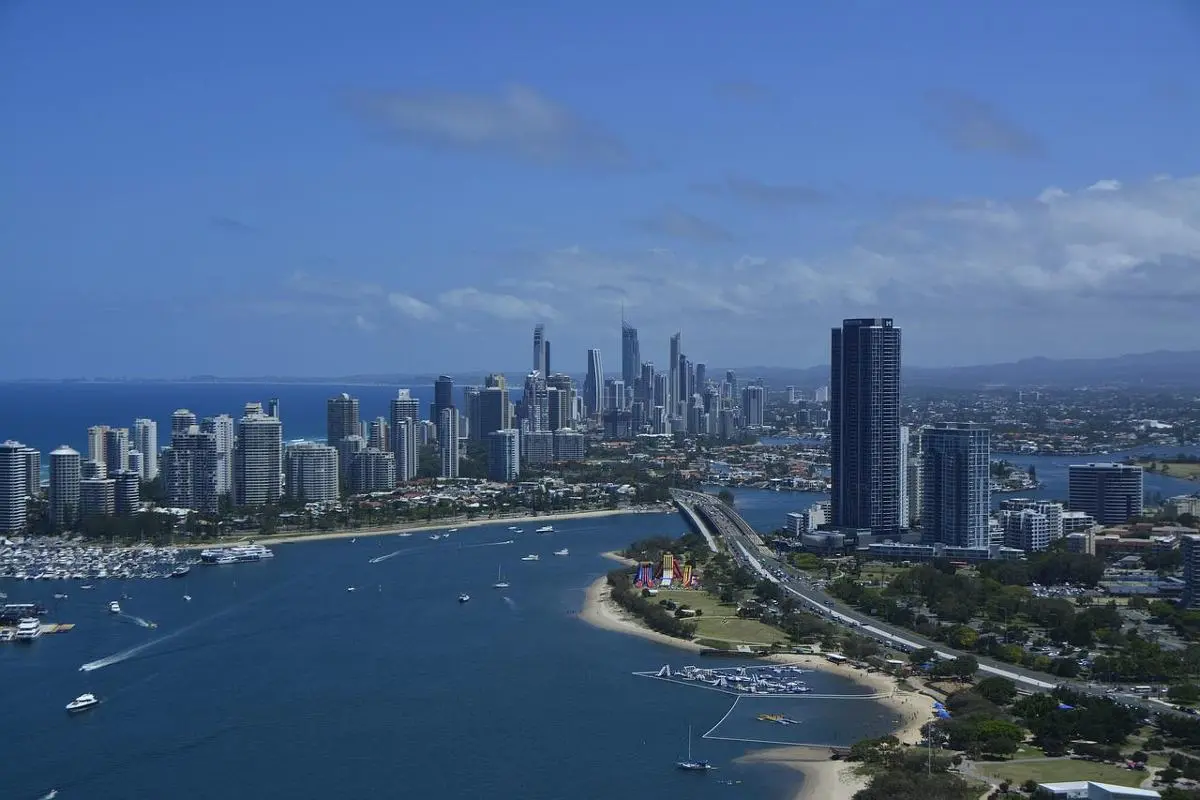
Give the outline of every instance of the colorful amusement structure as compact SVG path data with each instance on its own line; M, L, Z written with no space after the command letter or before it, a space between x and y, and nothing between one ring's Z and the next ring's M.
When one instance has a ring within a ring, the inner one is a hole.
M661 563L657 564L653 562L639 562L635 577L635 585L639 588L667 587L678 588L696 588L699 584L699 578L693 570L693 566L676 559L670 552L662 554Z

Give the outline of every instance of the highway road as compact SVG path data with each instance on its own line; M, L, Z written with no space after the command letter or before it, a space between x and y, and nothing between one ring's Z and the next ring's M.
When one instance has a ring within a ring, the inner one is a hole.
M908 630L894 626L864 614L831 596L790 566L767 554L754 530L730 507L712 495L681 490L672 490L677 504L691 506L701 523L707 523L710 529L705 535L707 539L713 534L725 542L730 553L738 563L762 577L775 583L798 599L810 611L888 646L906 652L924 648L932 649L944 660L970 655L976 658L981 672L1008 678L1024 691L1040 692L1060 686L1082 694L1103 695L1111 692L1112 699L1152 714L1164 713L1185 716L1183 712L1160 700L1148 700L1136 695L1115 691L1109 686L1062 680L1053 676L974 654L948 648L945 643L932 641Z

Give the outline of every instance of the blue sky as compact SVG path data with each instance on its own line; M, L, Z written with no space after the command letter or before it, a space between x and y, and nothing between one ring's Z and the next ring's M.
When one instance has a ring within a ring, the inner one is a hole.
M617 366L620 308L641 329L643 358L664 362L670 333L682 329L687 354L715 366L806 366L827 361L828 329L844 316L891 315L904 330L906 362L925 365L986 363L1035 355L1094 356L1197 345L1192 320L1200 283L1200 15L1187 1L980 4L944 1L562 3L212 2L54 4L17 0L0 8L0 175L0 253L7 336L0 337L0 377L246 375L525 369L532 325L546 323L556 369L583 370L586 347L600 347L611 370Z

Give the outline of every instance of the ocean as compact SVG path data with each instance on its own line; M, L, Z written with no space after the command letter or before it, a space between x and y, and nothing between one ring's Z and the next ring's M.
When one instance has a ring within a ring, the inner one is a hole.
M501 525L464 529L447 540L389 535L276 546L273 561L224 567L195 567L186 579L100 583L90 592L71 582L0 582L11 601L43 601L52 610L46 620L77 623L70 633L46 635L30 645L0 644L6 740L3 797L34 800L57 788L61 799L421 796L605 799L631 790L695 798L790 798L800 775L777 767L733 763L756 744L702 738L732 707L728 695L634 676L632 672L694 664L696 655L657 643L592 627L577 617L587 585L614 565L599 554L650 534L679 535L687 529L678 515L641 515L559 521L552 535L514 534ZM898 720L875 701L803 699L744 702L721 725L719 735L745 739L765 736L752 712L784 712L803 723L767 732L772 740L840 744L891 730ZM689 727L693 732L693 754L716 762L721 770L708 776L678 772L672 764L686 754ZM815 693L861 693L865 690L839 676L816 673L806 676ZM102 705L75 718L63 706L85 691L99 695ZM120 617L108 613L107 603L125 593ZM512 588L491 588L499 566ZM154 629L138 626L134 617L158 623ZM539 562L520 561L527 552L541 555ZM551 555L569 546L569 557Z

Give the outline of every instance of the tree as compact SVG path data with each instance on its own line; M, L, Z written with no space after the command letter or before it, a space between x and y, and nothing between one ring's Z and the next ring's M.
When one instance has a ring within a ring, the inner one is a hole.
M1180 684L1169 688L1168 693L1169 698L1177 702L1189 704L1197 702L1200 698L1200 688L1193 684Z
M1017 692L1015 685L1011 680L1000 676L993 676L980 680L973 690L998 706L1007 706L1015 699Z

